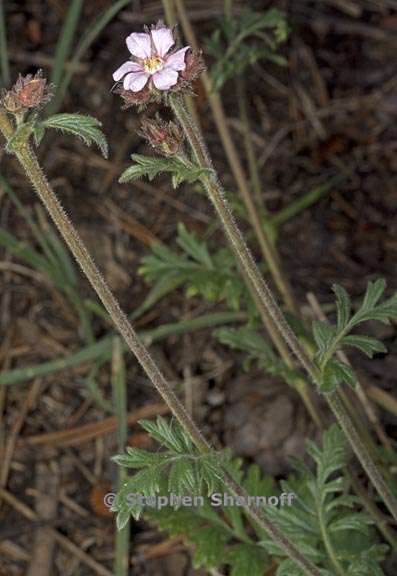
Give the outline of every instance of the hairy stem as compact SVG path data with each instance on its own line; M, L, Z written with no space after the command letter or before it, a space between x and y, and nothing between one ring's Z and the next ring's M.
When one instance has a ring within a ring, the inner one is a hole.
M60 203L43 172L35 155L28 144L22 142L13 150L24 171L50 215L57 228L112 319L115 325L151 381L183 428L201 452L207 452L212 449L181 402L178 398L150 355L147 349L140 341L134 329L109 288L76 230ZM265 512L247 503L245 510L284 550L287 555L302 568L307 576L321 576L320 572L312 562L305 558L290 540L284 536L277 526L266 517ZM0 110L0 129L7 141L13 136L14 130L5 113ZM243 489L226 475L224 479L227 486L236 493L244 494Z
M196 161L206 172L202 179L203 184L212 203L221 221L230 244L239 262L252 283L259 299L267 309L280 333L302 366L316 385L320 387L322 379L321 373L317 367L301 345L297 337L288 324L269 287L263 278L235 221L221 185L216 174L210 157L201 135L185 108L180 97L174 96L170 98L171 106L184 131L189 142ZM384 500L394 518L397 520L397 501L383 479L375 463L361 439L348 414L336 396L327 394L326 399L349 441L355 453L379 494Z
M346 410L337 393L333 393L326 396L329 404L337 420L345 434L350 441L352 447L355 453L379 494L382 498L397 522L397 501L379 471L365 444L361 439Z
M286 305L291 312L296 312L296 307L291 290L281 268L266 230L264 229L249 187L246 176L235 145L231 136L221 99L218 93L213 90L210 75L206 71L202 75L203 83L212 112L229 164L248 214L248 218L252 225L264 258L268 265L276 286ZM183 0L174 0L181 25L185 36L191 47L195 50L200 49Z
M259 300L267 309L277 328L292 351L315 382L318 378L318 371L300 344L296 336L287 323L270 289L261 274L234 219L223 189L215 173L209 154L198 129L194 124L179 96L172 96L170 100L171 106L183 129L189 142L195 158L200 167L206 169L206 174L202 177L202 181L220 219L223 225L225 232L238 261L242 266L253 285Z
M290 545L290 541L279 529L274 523L263 517L264 516L261 509L253 505L244 504L243 507L247 514L263 528L264 528L271 537L273 541L277 543L282 549L286 550L286 547ZM225 471L224 473L223 482L233 496L238 497L243 499L242 502L247 502L248 495L242 487ZM303 569L305 574L314 574L317 576L321 576L320 570L300 554L301 558L298 563L296 557L292 559Z

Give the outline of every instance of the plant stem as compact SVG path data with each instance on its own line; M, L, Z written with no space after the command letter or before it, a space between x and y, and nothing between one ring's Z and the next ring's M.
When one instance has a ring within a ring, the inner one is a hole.
M126 372L121 341L119 337L115 337L113 343L112 367L111 380L113 397L114 413L117 419L117 443L119 452L124 451L127 440L127 416L128 412L127 407ZM116 531L114 549L114 576L128 576L129 572L129 549L130 525L128 522L121 530ZM118 469L118 476L117 483L119 491L128 479L128 473L126 469L120 466Z
M339 562L330 538L328 532L326 524L323 513L323 507L321 502L317 502L317 511L322 539L330 560L338 576L346 576L345 572Z
M328 403L332 410L339 424L350 442L355 453L379 494L382 498L397 522L397 501L384 480L364 443L361 439L346 410L337 393L333 393L326 396Z
M321 386L321 373L304 349L288 324L271 291L261 274L234 219L223 189L217 177L207 149L200 133L187 112L180 97L174 95L170 100L170 104L186 135L196 161L206 172L201 179L209 197L221 221L230 244L256 291L258 298L267 309L274 321L277 328L302 366L316 385ZM362 441L345 409L336 396L327 394L326 399L349 441L355 453L372 482L387 505L393 517L397 520L397 501L383 479L374 461Z
M170 104L186 135L198 165L207 171L201 179L223 225L225 232L239 263L240 263L255 289L258 298L266 308L289 347L312 378L316 383L319 375L317 369L300 344L296 336L287 323L273 295L258 269L256 264L235 221L221 185L217 177L207 150L200 133L187 112L180 97L173 95L170 99Z
M110 290L69 218L65 212L46 178L35 155L28 144L21 144L14 152L29 179L76 260L89 280L107 311L129 347L164 400L178 419L183 427L201 450L208 451L210 447L185 409L183 405L176 396L132 327L128 319ZM0 111L0 129L8 140L13 134L12 127L4 113Z
M43 172L35 155L28 144L21 142L13 151L37 193L72 253L94 289L119 331L151 381L183 428L200 451L205 453L212 449L181 402L178 398L150 355L147 349L140 341L127 316L121 309L116 299L106 283L69 218L62 207ZM292 542L282 534L279 528L268 519L263 510L249 505L248 501L244 507L246 511L284 550L287 555L309 576L321 576L320 572L313 563L302 555ZM4 112L0 110L0 130L7 140L12 137L14 130ZM224 479L227 486L237 494L245 495L244 490L225 472Z
M248 504L244 504L243 507L250 517L256 521L258 525L265 529L272 539L275 542L283 549L285 550L291 546L289 539L280 531L278 527L266 518L265 519L261 509L255 506L248 506ZM247 502L248 495L245 491L230 475L226 470L224 472L223 482L233 496L241 498L243 502ZM296 557L292 559L303 569L305 574L314 574L317 576L321 576L320 570L300 554L301 557L299 563Z
M264 258L268 265L276 286L291 313L296 311L296 306L290 289L281 269L280 264L275 257L272 244L266 231L263 227L255 204L252 198L245 173L228 127L227 120L219 94L212 89L212 82L209 74L205 71L202 75L202 80L215 122L218 131L232 172L236 181L242 199L247 210L248 216L259 243ZM197 51L199 47L193 28L190 22L183 0L174 0L183 32L191 47Z
M19 384L37 378L41 378L45 376L75 367L88 362L105 362L111 358L112 343L112 335L106 335L95 343L84 347L68 356L26 367L1 371L0 376L0 386ZM182 334L216 326L223 326L232 322L245 321L246 317L241 312L221 312L204 315L195 318L167 324L162 324L154 328L137 333L146 346L172 335Z

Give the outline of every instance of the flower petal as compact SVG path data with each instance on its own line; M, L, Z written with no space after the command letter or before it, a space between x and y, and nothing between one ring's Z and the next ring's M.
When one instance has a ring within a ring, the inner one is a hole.
M158 55L161 57L164 57L175 42L171 29L165 27L161 27L163 28L155 29L151 30L152 39Z
M145 33L131 33L126 39L126 43L128 48L132 55L138 58L146 58L151 56L151 39L149 34Z
M130 90L134 92L138 92L143 89L147 82L149 78L149 74L144 72L140 72L136 73L132 73L126 75L124 79L123 85L125 90Z
M189 46L181 49L167 57L165 63L165 67L177 71L181 71L185 70L186 66L185 59L185 53L190 48Z
M125 75L126 74L130 72L139 72L143 70L141 66L134 62L128 61L123 64L114 72L113 77L114 80L117 81L121 80Z
M169 68L165 68L153 74L153 80L155 87L159 90L167 90L176 84L178 80L178 72Z

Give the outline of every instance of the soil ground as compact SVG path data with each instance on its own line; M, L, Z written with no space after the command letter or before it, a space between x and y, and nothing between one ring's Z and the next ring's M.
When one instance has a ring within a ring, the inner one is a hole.
M387 281L389 294L397 289L396 259L397 159L397 9L393 0L272 0L235 3L238 12L244 4L260 11L275 6L287 12L291 35L281 50L289 65L284 68L265 62L257 64L245 75L250 117L263 194L269 212L273 215L295 200L324 185L328 189L318 201L281 225L277 245L285 274L303 311L310 315L307 293L313 293L322 305L333 303L331 288L334 281L344 286L356 302L368 282L382 275ZM37 537L53 546L53 538L42 527L48 525L77 545L73 551L55 543L51 575L86 575L101 572L86 565L81 555L86 554L111 572L114 531L113 517L102 504L103 495L115 485L116 469L109 459L117 450L115 431L104 430L108 413L94 401L85 384L93 363L87 363L0 390L0 438L6 469L2 471L0 502L0 574L23 575L40 552ZM123 111L119 97L111 93L113 71L126 59L125 35L162 16L161 2L141 1L119 13L84 56L63 103L62 111L89 113L101 120L110 144L110 161L102 160L98 152L64 136L47 135L39 152L49 178L124 308L131 313L148 294L148 286L137 273L141 258L149 253L153 239L174 246L178 222L202 236L214 216L204 196L193 193L188 185L174 190L166 177L150 183L119 185L117 180L132 154L149 152L137 133L139 118L135 110ZM288 456L303 454L305 439L316 434L299 397L279 381L254 369L247 375L242 368L243 357L211 339L211 329L182 336L171 336L151 345L157 361L182 395L193 391L193 409L203 431L219 445L228 442L236 453L260 464L266 472L281 476L288 470ZM51 281L0 247L0 360L3 370L33 366L71 354L85 346L76 313ZM48 74L68 3L61 0L35 1L5 1L12 76L34 72L39 66ZM179 539L168 539L143 521L132 525L131 555L134 575L192 575L189 549ZM394 326L373 325L370 332L383 339L390 352L371 361L358 354L349 356L367 386L390 392L395 386L397 340ZM210 304L197 297L187 299L182 289L163 299L137 322L142 330L224 309L225 303ZM236 188L202 88L197 86L199 119L225 187ZM126 355L129 412L145 406L155 414L159 400L131 357ZM216 28L224 6L220 0L186 0L186 5L197 34L202 41ZM1 228L32 247L39 249L30 229L0 185ZM46 227L35 198L11 157L1 156L1 169L25 206ZM233 82L221 92L230 130L247 168ZM98 12L111 4L106 0L87 0L78 30L79 37ZM375 408L388 437L395 438L397 420L390 409ZM111 398L110 369L108 361L99 368L96 381L105 398ZM94 315L92 328L97 341L112 331L109 322ZM128 444L142 446L147 441L138 426L129 427ZM95 299L86 281L77 273L78 289L85 297ZM75 428L73 439L67 443L60 433ZM85 425L98 424L87 440ZM57 432L61 435L43 440L43 435ZM219 246L225 241L220 233L215 234ZM256 257L260 256L256 244L251 242ZM39 520L43 513L52 520Z

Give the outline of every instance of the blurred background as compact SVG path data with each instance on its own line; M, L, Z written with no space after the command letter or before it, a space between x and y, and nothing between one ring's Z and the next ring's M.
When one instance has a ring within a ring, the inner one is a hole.
M385 276L390 293L396 290L397 126L397 8L395 0L289 0L257 1L186 0L180 3L204 56L214 90L209 92L201 81L194 83L195 111L221 177L258 261L263 258L240 192L247 185L262 225L275 242L282 268L302 312L308 319L333 312L332 283L342 284L356 302L370 279ZM238 324L246 313L232 267L222 250L225 244L209 204L195 184L174 189L166 175L151 182L117 183L133 153L152 154L137 132L141 116L134 107L123 111L120 97L112 92L112 74L128 57L125 36L166 17L161 1L59 0L0 0L0 57L2 85L9 88L20 74L34 74L39 68L54 86L54 98L42 113L71 112L89 113L101 121L109 143L109 159L75 139L49 131L38 152L50 181L110 285L153 352L156 359L207 435L218 446L228 445L247 462L259 464L264 472L278 479L289 471L288 457L303 455L305 439L317 435L299 396L276 376L265 375L255 361L243 368L247 353L226 345L213 331ZM127 445L147 448L151 443L136 421L167 412L132 357L124 351L107 317L57 235L13 159L0 150L0 456L0 573L5 576L127 574L124 567L113 569L117 555L135 576L207 574L192 568L191 547L181 538L160 533L151 523L131 521L128 531L115 543L114 516L103 503L103 495L116 489L120 473L109 458ZM390 352L373 360L351 353L386 439L396 434L396 402L390 395L397 368L395 327L373 324L371 334L384 340ZM164 243L186 264L186 233L218 259L196 279L176 276L165 254L153 262L153 247ZM271 8L280 11L270 32L265 17ZM268 45L251 27L262 19ZM238 165L224 149L227 141L235 143ZM182 26L177 28L183 45L192 43ZM164 270L170 272L168 286L159 285ZM178 22L182 13L173 9L166 16ZM219 278L215 274L219 262L225 267ZM227 136L218 134L219 124L227 128Z

